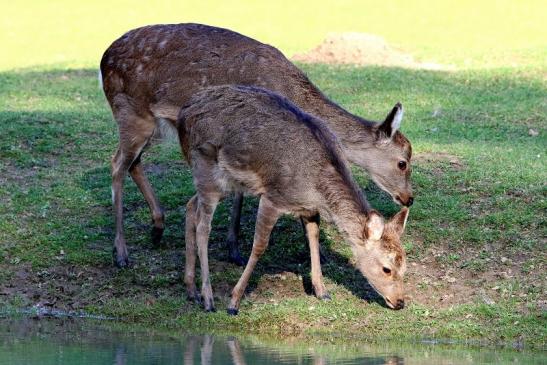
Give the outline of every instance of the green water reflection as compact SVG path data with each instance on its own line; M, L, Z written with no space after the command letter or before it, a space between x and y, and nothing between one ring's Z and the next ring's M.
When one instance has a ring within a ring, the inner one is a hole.
M0 364L20 365L48 364L179 364L183 365L198 364L304 364L445 364L547 364L547 356L541 352L519 352L510 350L486 349L440 345L408 344L386 344L352 343L323 344L280 341L228 336L196 335L168 335L112 324L107 321L94 321L74 319L0 319Z

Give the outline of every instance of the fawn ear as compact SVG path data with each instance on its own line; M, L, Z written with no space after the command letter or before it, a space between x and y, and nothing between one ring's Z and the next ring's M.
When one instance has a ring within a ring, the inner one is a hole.
M378 128L378 134L385 138L391 139L395 133L400 127L402 120L404 111L403 107L401 103L397 103L390 112L387 116L385 120Z
M384 221L381 215L375 211L371 211L368 216L365 226L365 237L370 240L374 240L375 241L380 240L384 230Z
M390 219L389 223L395 230L400 237L404 231L408 217L409 213L409 209L407 207L403 207L397 214Z

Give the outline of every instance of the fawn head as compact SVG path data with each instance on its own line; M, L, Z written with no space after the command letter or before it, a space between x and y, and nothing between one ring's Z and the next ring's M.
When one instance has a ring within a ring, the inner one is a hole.
M404 305L404 293L403 279L406 269L406 257L400 241L401 236L404 230L409 211L405 206L397 214L386 223L378 212L371 211L367 218L363 228L363 241L353 247L357 262L357 267L367 279L371 285L385 300L387 305L393 309L402 309Z

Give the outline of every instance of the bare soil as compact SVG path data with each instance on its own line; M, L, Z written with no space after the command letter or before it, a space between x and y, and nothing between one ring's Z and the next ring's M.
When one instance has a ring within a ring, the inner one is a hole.
M291 60L306 63L320 63L350 65L356 65L360 66L373 65L419 69L438 70L445 70L453 68L452 66L439 64L430 62L422 62L415 60L413 56L399 49L388 44L382 37L372 34L352 32L345 33L330 33L321 44L308 52L294 55Z

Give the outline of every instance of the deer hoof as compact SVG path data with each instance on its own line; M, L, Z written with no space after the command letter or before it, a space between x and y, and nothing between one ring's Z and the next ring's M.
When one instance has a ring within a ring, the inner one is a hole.
M247 264L247 260L242 257L239 251L239 250L235 251L230 252L229 257L229 262L241 267L246 265Z
M160 245L162 238L164 230L164 228L160 228L153 226L151 232L151 240L154 247L160 247Z
M320 263L321 265L326 264L328 263L328 259L327 258L324 254L320 252Z
M239 315L238 314L238 309L232 308L228 308L227 310L227 314L233 316Z
M214 306L214 302L213 299L205 299L204 302L204 306L205 312L216 312L216 310Z
M113 258L114 264L116 267L121 269L130 267L129 266L129 259L127 254L118 254L115 248L114 247L113 254Z
M199 305L202 304L202 300L200 295L195 293L188 293L187 296L187 300L189 301L193 301L194 303Z
M319 299L321 299L323 301L331 301L332 299L330 295L331 294L325 293L327 294L323 294Z

